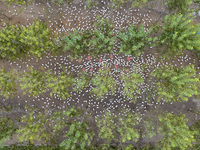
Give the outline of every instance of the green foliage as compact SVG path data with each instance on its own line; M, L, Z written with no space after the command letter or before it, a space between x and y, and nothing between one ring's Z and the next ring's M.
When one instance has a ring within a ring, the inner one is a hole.
M20 35L20 42L24 44L24 48L26 48L29 52L31 54L35 55L39 57L41 57L43 52L45 51L46 52L51 49L53 52L54 46L54 45L52 41L50 39L50 31L45 24L41 23L38 21L34 21L31 25L27 27L23 27L23 29Z
M131 0L132 2L132 7L138 7L140 8L145 5L143 4L146 4L147 0Z
M98 21L95 24L96 27L94 31L86 30L84 32L76 30L74 30L74 33L70 33L66 36L63 37L64 42L65 44L64 51L68 51L74 57L79 57L84 54L88 54L88 53L92 56L96 56L100 54L109 53L111 53L113 49L115 40L115 38L113 35L112 28L113 30L113 25L109 22L108 18L104 20L102 18L101 20L99 16L97 17Z
M38 21L34 21L33 24L27 27L20 25L17 27L13 25L9 26L7 26L0 31L0 57L2 58L6 58L13 59L21 56L28 53L32 55L36 55L37 57L41 57L43 52L48 52L48 50L54 50L55 45L53 44L53 40L50 39L50 31L47 27L47 26L43 24Z
M195 132L194 137L196 141L196 144L195 144L199 149L200 147L200 120L198 120L198 121L194 123L194 124L190 126L190 130L193 132Z
M42 93L45 93L47 89L46 77L45 74L47 74L43 71L45 70L38 71L40 70L36 70L31 67L30 66L29 71L25 72L23 76L20 78L20 82L21 82L19 86L23 90L23 94L27 94L28 92L29 96L37 96Z
M116 135L115 136L114 130L116 127L115 122L114 124L114 120L115 116L111 115L111 113L109 112L107 112L103 115L105 116L101 116L97 118L97 125L99 129L98 134L98 135L100 138L105 140L108 145L113 139L114 139Z
M9 26L7 26L1 29L0 32L0 58L9 58L11 59L19 55L19 54L23 54L25 53L24 48L21 42L20 41L20 35L22 31L21 26L17 27L13 25Z
M113 26L112 22L109 21L109 18L103 19L99 18L101 17L99 15L97 18L97 23L94 23L95 27L96 27L94 31L93 32L93 36L91 40L90 41L90 53L95 56L100 54L111 53L113 52L114 43L116 38L115 37L113 31L114 26Z
M109 1L109 7L112 9L116 9L125 4L128 3L126 0L113 0ZM129 0L129 4L131 1L131 7L136 7L140 8L148 1L146 0L131 0L130 2ZM96 5L99 3L93 0L87 0L87 8L91 8L91 7ZM108 1L105 2L108 3Z
M195 70L193 65L189 65L185 67L182 67L178 68L174 66L170 65L164 65L157 69L153 72L150 74L154 77L156 77L155 81L156 79L155 93L157 93L158 99L156 100L160 101L163 98L166 102L179 101L187 101L189 97L193 97L191 96L196 95L198 94L197 82L198 84L199 80L196 75L196 70Z
M16 129L16 128L13 121L9 118L5 116L1 116L0 119L0 149L3 149L4 145L4 142L10 139Z
M75 82L76 87L73 89L76 91L80 91L84 88L87 87L90 82L91 78L89 74L84 71L83 72L82 71L76 79L76 84Z
M11 6L11 4L23 5L27 5L26 4L27 1L23 0L2 0L3 3L8 6Z
M189 128L186 123L187 119L186 119L184 114L176 115L171 114L173 113L164 113L158 116L159 120L159 126L158 130L159 134L163 135L163 137L161 141L162 150L170 150L176 147L181 148L179 149L183 150L189 147L192 147L192 142L194 142L194 132L190 132Z
M24 125L21 125L17 131L16 130L18 140L21 142L26 142L28 141L34 144L34 142L42 140L47 141L49 141L51 138L51 133L50 135L47 129L47 116L43 113L38 113L37 115L33 109L30 109L30 113L21 117L21 123L24 123ZM25 109L27 109L26 107Z
M137 128L136 127L139 123L139 116L136 114L127 113L123 116L117 116L113 115L109 112L105 112L105 113L97 118L96 123L97 121L98 132L98 136L102 139L104 140L104 144L103 144L105 148L109 149L109 145L111 142L112 141L119 142L123 150L124 149L130 150L132 146L132 145L127 146L127 141L132 141L136 142L138 140L139 136L139 132ZM124 146L126 145L127 147Z
M14 72L9 72L5 71L4 67L2 67L0 71L0 95L4 96L7 100L10 96L14 97L15 96L17 91L16 86L17 86L16 81L16 77L14 76Z
M93 138L94 134L92 130L88 129L89 127L87 123L86 122L74 121L69 127L69 129L65 136L66 138L67 136L67 139L63 141L62 142L60 145L62 147L64 147L64 149L68 149L72 150L77 149L77 144L79 145L81 149L86 149L87 144L89 146L91 145L91 141Z
M94 133L90 128L87 121L85 121L85 113L87 112L84 112L84 114L81 118L82 111L74 107L72 107L64 111L58 111L54 113L53 114L51 118L50 117L51 122L50 126L53 127L53 131L55 135L57 132L57 136L60 137L60 133L65 129L67 129L67 133L63 136L67 138L60 143L60 147L64 148L65 149L77 149L77 148L79 145L81 149L85 149L87 147L85 146L90 146L94 135Z
M19 78L19 87L23 90L23 94L27 94L30 96L37 96L42 93L45 93L49 88L51 91L49 96L53 96L53 94L57 94L60 98L65 99L70 96L69 92L71 89L71 92L76 80L69 75L67 75L63 72L60 73L60 75L56 76L49 70L45 72L43 69L39 70L34 69L30 66L29 70L22 75L19 73L16 75L17 77L14 76L13 72L7 72L3 69L1 69L0 84L0 90L1 88L0 95L6 96L4 97L9 98L9 96L13 96L16 95L16 79Z
M79 59L80 55L86 54L88 53L89 45L89 41L92 37L92 35L91 31L87 30L83 31L85 32L79 31L75 29L73 33L68 33L68 35L63 37L64 43L65 43L64 50L64 51L71 52L69 53L73 56L71 57L78 57Z
M184 14L188 12L189 8L193 1L194 0L180 0L182 1L178 0L166 0L165 3L166 6L167 4L168 8L168 9L170 13L173 12L180 13Z
M92 0L86 0L87 4L86 8L89 9L90 9L94 6L98 5L99 4L98 1Z
M100 97L104 96L111 91L111 93L113 96L116 89L116 82L112 76L111 72L105 67L104 67L95 74L91 81L93 86L94 86L91 91L91 93L95 94L97 97L98 98L102 98Z
M65 99L70 96L69 92L72 87L73 87L75 83L75 79L70 76L71 75L65 75L67 74L63 71L62 71L59 76L56 76L52 73L50 74L46 77L47 81L47 88L50 88L51 90L50 96L53 96L53 94L58 94L59 97L63 99Z
M187 50L200 49L200 36L196 33L200 30L200 26L195 26L191 24L190 24L193 19L192 17L191 19L191 14L185 16L181 14L176 14L172 15L167 15L164 20L164 24L161 28L159 39L158 50L159 52L161 49L161 54L168 57L175 56L181 54L182 54L183 50ZM163 49L159 47L163 45Z
M144 83L144 80L140 74L135 72L131 72L133 73L125 73L127 74L122 73L120 77L123 81L124 82L123 87L124 85L123 92L124 92L123 94L125 97L126 95L128 99L132 99L134 103L135 101L136 103L138 94L141 94L141 92L140 88L139 88L142 83Z
M148 118L143 120L143 122L144 132L142 137L145 138L143 137L150 138L151 138L156 135L155 128L155 120L152 118L148 117Z
M126 113L125 116L121 117L118 118L118 124L117 131L119 132L120 136L120 140L123 144L124 143L127 141L135 141L135 142L137 141L139 137L139 133L138 129L135 128L135 126L139 124L139 116L136 114Z
M71 118L74 117L79 117L81 116L81 112L78 108L77 110L74 106L70 108L69 108L64 111L57 111L53 113L49 120L51 121L50 126L53 130L53 134L56 134L56 136L60 136L60 135L63 130L64 129L71 124L70 121Z
M154 42L158 39L157 38L156 36L155 38L149 37L149 35L152 31L153 28L151 28L147 31L145 31L144 26L144 25L137 27L133 25L131 25L126 32L122 31L121 30L118 34L118 39L120 43L120 49L119 53L121 54L121 53L126 55L139 56L144 52L145 48L145 47L149 45L153 46L155 45L149 43Z

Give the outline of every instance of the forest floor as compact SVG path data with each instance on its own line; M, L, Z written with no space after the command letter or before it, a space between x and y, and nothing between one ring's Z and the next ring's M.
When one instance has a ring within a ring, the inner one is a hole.
M121 109L123 108L129 111L141 113L141 117L148 115L154 110L158 108L164 111L172 112L176 114L183 113L187 115L189 125L193 124L195 121L200 119L200 115L196 114L196 111L200 110L200 101L196 98L192 98L187 102L178 103L178 102L167 104L163 102L159 103L155 102L143 102L139 97L136 104L129 103L128 101L124 100L120 91L120 86L119 89L115 96L108 96L102 100L97 100L85 90L78 93L73 93L72 97L65 100L60 99L55 95L51 98L48 92L40 95L37 97L30 97L21 93L23 92L19 90L17 96L13 98L5 99L1 97L0 102L0 106L7 107L12 106L9 112L5 112L4 109L0 110L0 114L5 114L14 119L26 114L25 105L31 108L37 108L41 111L47 110L50 114L56 110L63 110L70 106L74 105L83 108L89 107L91 115L94 117L100 115L107 110L119 115ZM48 27L52 29L51 32L56 32L65 33L73 31L76 28L84 29L91 26L95 20L95 18L98 14L103 17L109 17L109 11L105 6L100 5L94 9L85 11L84 7L77 4L70 7L63 7L62 9L57 6L47 6L47 4L36 4L25 7L14 6L8 7L4 5L0 1L0 28L5 27L4 21L6 24L29 25L34 19L38 19L46 23ZM158 65L156 61L157 56L153 54L153 49L149 49L143 56L136 58L132 56L130 61L126 61L126 56L119 56L113 53L113 58L110 58L110 54L106 54L97 58L92 58L91 60L87 60L87 56L83 56L80 63L76 60L71 61L67 53L62 53L64 54L55 57L50 54L47 55L38 60L34 57L25 59L25 58L18 59L14 61L6 60L1 60L0 65L9 70L15 69L22 72L26 71L28 66L33 66L36 68L44 67L51 70L57 75L61 70L59 65L63 65L66 69L71 67L71 71L79 73L81 72L83 67L88 71L92 68L94 70L90 73L95 73L102 64L105 63L110 67L114 74L117 74L118 70L113 66L118 65L119 68L127 68L131 70L134 66L138 66L145 62L149 63L149 69ZM134 9L127 11L126 5L120 9L114 12L114 22L116 26L116 30L120 27L126 28L129 24L134 22L137 24L144 23L147 28L154 22L157 21L160 16L165 14L163 12L159 12L159 8L150 10L148 9ZM178 58L172 63L181 66L179 65L195 64L196 67L200 67L200 61L193 55L189 52L186 52L183 57ZM159 137L157 137L150 139L143 139L143 142L151 143L156 141ZM15 136L4 144L9 145L17 142ZM161 64L165 64L171 61L162 60ZM200 17L196 17L195 22L200 22ZM102 63L98 62L99 58L102 58ZM17 12L23 8L21 13Z

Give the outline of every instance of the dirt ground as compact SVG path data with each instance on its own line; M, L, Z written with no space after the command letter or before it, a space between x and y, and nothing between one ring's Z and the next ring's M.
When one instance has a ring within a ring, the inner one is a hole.
M199 102L197 98L191 98L188 102L167 104L163 102L159 103L153 102L143 102L139 96L136 104L130 103L123 98L119 80L118 71L114 66L118 64L118 68L124 68L132 70L135 66L139 67L146 62L148 66L146 69L147 73L146 74L148 77L148 71L157 67L159 63L162 65L170 62L163 59L161 62L157 62L156 57L152 53L153 49L149 49L143 56L136 58L132 56L128 62L126 56L120 56L113 53L113 58L110 58L110 54L106 54L97 58L92 58L88 61L87 56L82 56L81 64L76 60L71 61L67 52L55 57L50 54L47 55L38 60L34 57L25 59L23 58L13 61L5 60L0 60L0 66L4 66L8 70L16 69L22 72L26 71L28 66L33 66L36 68L44 67L51 70L56 74L60 73L61 69L60 64L65 67L67 72L74 72L78 74L84 67L88 73L91 68L94 70L90 73L93 75L104 62L110 67L114 77L118 84L118 91L114 96L108 95L105 99L97 100L89 93L90 88L87 88L78 93L72 92L73 96L64 100L56 96L50 97L48 92L40 95L37 97L30 97L21 93L23 92L19 90L17 96L13 98L5 99L1 96L0 101L0 106L4 106L7 107L12 106L10 112L0 111L0 114L5 114L15 119L27 113L24 107L26 104L30 107L37 108L41 111L48 110L49 115L56 110L63 110L73 105L84 108L89 107L91 115L95 118L103 113L107 110L116 115L120 113L120 109L125 109L128 111L139 113L142 117L148 114L160 106L161 110L176 113L174 114L184 113L189 120L188 125L192 125L195 121L200 119L200 115L195 114L195 111L199 109ZM44 4L34 4L26 7L12 6L9 8L4 5L0 1L0 28L5 26L4 21L6 24L25 25L29 25L35 18L47 23L52 32L63 33L71 32L76 28L83 30L88 27L93 28L92 24L96 21L96 16L99 15L104 18L109 17L109 12L110 10L103 5L96 7L91 10L84 10L83 6L78 4L70 6L71 7L65 6L61 7ZM113 20L116 27L116 32L121 27L127 28L129 24L133 23L137 24L144 23L146 28L147 28L162 15L164 14L164 10L158 6L152 9L127 9L127 5L114 12ZM178 58L172 63L178 66L194 63L199 71L200 64L200 60L197 60L190 52L186 52L183 57ZM160 137L156 137L151 139L143 139L143 142L153 142ZM17 139L13 138L13 140L8 141L4 144L9 145L15 143ZM196 17L195 22L200 22L200 17ZM99 58L102 58L102 63L98 62ZM17 12L22 8L24 8L21 13Z

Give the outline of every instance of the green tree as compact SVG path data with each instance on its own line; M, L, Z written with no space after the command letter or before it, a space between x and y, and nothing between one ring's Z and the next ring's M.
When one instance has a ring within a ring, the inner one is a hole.
M114 120L116 117L111 114L110 112L108 112L104 113L101 117L100 115L97 119L98 135L99 137L105 141L104 144L106 144L108 146L109 143L113 140L114 140L116 135L115 136L115 131L114 131L116 127Z
M15 75L14 76L14 71L9 71L11 72L5 71L4 67L2 67L0 71L0 95L4 96L7 100L10 96L13 97L16 95L17 91L17 82L16 84L17 79Z
M194 142L195 141L194 136L194 132L190 131L188 126L186 123L187 119L185 118L185 114L175 115L171 113L163 113L158 116L159 122L158 129L158 133L163 136L159 145L161 146L163 150L170 150L174 148L179 148L183 150L189 147L192 147L192 142Z
M53 96L53 94L57 94L60 98L65 99L68 97L70 97L70 92L69 94L70 89L72 92L72 89L75 83L75 79L70 75L66 75L66 74L63 70L60 74L60 75L57 76L52 73L46 76L47 84L47 88L51 89L50 96Z
M150 33L152 32L153 28L151 27L147 30L149 31L145 31L144 25L138 26L131 25L125 33L122 29L118 34L118 38L120 45L120 49L118 53L121 54L121 53L126 55L139 56L144 52L146 47L149 46L155 46L154 43L157 39L157 37L152 38L151 36L150 38ZM153 42L152 43L152 44L149 43Z
M139 123L139 116L136 114L129 113L125 113L126 114L122 116L118 115L118 116L113 115L109 112L105 112L103 115L98 117L97 119L98 133L99 137L105 141L104 143L106 147L112 141L119 142L122 149L125 149L126 142L128 141L132 141L136 142L138 140L139 136L139 131L136 127ZM124 114L124 110L120 111ZM128 150L128 147L127 148Z
M198 121L194 123L194 124L190 126L190 130L195 133L194 136L194 137L196 141L194 145L194 148L199 149L200 147L200 120L198 120Z
M136 127L139 123L139 116L137 114L133 114L129 112L124 115L125 116L120 116L118 119L117 126L117 130L119 134L120 135L118 139L121 145L122 149L124 149L123 143L127 142L128 141L132 141L137 142L137 141L139 137L139 131Z
M200 36L196 33L200 30L200 26L195 26L190 23L194 20L193 19L191 16L191 14L185 16L181 14L175 14L173 15L167 15L164 19L162 27L160 28L159 29L160 34L159 35L158 46L157 51L162 55L166 57L169 57L178 55L182 54L183 50L187 50L200 49Z
M64 47L64 51L70 52L70 55L73 57L80 58L80 56L86 54L91 53L88 51L89 47L89 41L92 37L92 35L91 31L87 30L83 31L78 31L76 28L73 33L68 33L68 35L63 37L64 45L65 45Z
M60 146L63 147L65 148L63 149L68 149L72 150L77 149L77 144L79 145L81 149L86 149L86 146L90 146L91 145L91 141L93 138L94 134L92 130L91 130L86 122L74 121L69 127L69 129L65 136L63 136L67 138L67 139L61 142Z
M22 43L20 41L20 35L22 31L21 27L17 27L13 25L9 26L7 24L7 26L1 29L0 32L0 57L3 58L7 58L12 59L20 55L18 54L23 54L25 53Z
M60 143L60 147L61 147L65 149L76 149L79 147L82 149L86 149L86 146L90 146L93 139L94 133L90 126L89 125L88 118L89 116L88 115L86 116L88 109L85 110L81 109L83 110L78 109L73 106L73 107L66 109L68 110L62 111L55 111L50 119L51 121L50 126L53 127L53 134L57 134L57 138L58 136L59 138L63 135L61 133L67 129L67 133L66 131L63 136L65 139Z
M109 21L109 18L103 19L100 18L100 16L97 17L97 21L95 24L94 22L95 28L93 32L93 36L91 40L90 41L90 53L94 56L101 55L99 54L112 53L113 51L114 43L116 39L113 32L114 26L113 27L113 22Z
M182 1L178 0L166 0L165 3L165 4L167 7L170 13L178 13L185 14L187 13L189 9L191 4L192 4L193 0L180 0Z
M172 65L165 65L163 66L162 66L151 73L152 76L155 77L155 81L156 81L154 89L157 96L157 101L159 101L163 98L166 102L179 101L187 101L189 97L191 97L198 94L198 90L197 85L199 81L199 80L196 75L196 70L195 70L193 65L189 65L185 67L180 67L178 68Z
M14 122L8 117L4 116L1 116L0 121L0 149L3 149L4 147L4 142L10 140L12 135L13 135L16 129Z
M33 144L38 141L42 140L46 142L50 140L52 137L52 136L49 132L47 127L48 125L47 115L43 113L39 112L40 113L36 113L35 110L31 109L29 109L29 111L28 115L24 115L21 117L21 121L20 121L22 124L16 132L17 133L17 137L20 142L29 142ZM27 106L24 108L27 109Z
M91 82L93 86L91 92L92 93L96 95L97 97L98 98L102 98L100 97L104 96L111 91L111 93L113 96L116 89L116 82L112 76L111 72L110 72L108 68L107 70L105 66L104 68L103 68L97 72L91 80Z
M75 82L76 87L73 89L76 91L80 91L86 87L88 87L88 83L89 84L92 77L87 73L84 71L80 73L79 73L77 78L76 79L76 84Z
M25 5L28 3L26 2L30 0L2 0L2 1L5 5L10 6L13 4L21 5Z
M37 96L42 93L45 93L47 91L47 87L46 72L45 74L44 70L37 70L32 68L34 67L30 67L28 72L27 70L20 79L20 83L19 85L22 90L23 90L23 94L27 94L28 92L28 95L33 96Z
M62 132L65 128L71 124L70 122L72 117L78 117L78 118L80 117L82 112L81 110L76 108L74 106L70 108L65 109L67 110L61 111L55 111L50 118L50 125L53 130L53 132L56 136L60 136Z
M50 51L48 50L54 51L54 48L55 46L53 42L50 38L51 34L50 31L44 23L40 23L39 21L35 20L30 26L26 27L22 27L23 30L22 31L20 35L20 42L23 43L24 47L30 54L35 55L39 57L41 57L44 52L48 53Z
M73 33L69 33L68 35L63 37L64 42L65 46L64 47L64 51L71 52L69 53L73 56L72 57L80 58L80 56L85 54L89 54L92 56L96 56L100 54L111 53L113 50L115 39L115 37L113 33L113 26L111 22L110 22L108 18L106 19L101 19L99 15L97 18L97 22L95 24L94 22L95 28L93 31L88 30L82 31L74 30L74 32Z
M31 25L27 27L20 25L17 27L13 25L8 25L1 30L0 33L0 57L2 58L6 58L13 59L17 57L20 57L28 53L32 55L36 55L37 57L41 57L44 52L55 51L56 47L56 45L54 45L54 38L51 39L50 35L51 37L50 31L45 24L38 22L40 21L35 20Z
M124 89L123 87L123 95L127 97L127 98L132 100L135 103L137 101L137 97L140 93L141 95L141 89L139 88L142 83L144 83L144 79L142 78L141 74L137 73L134 71L135 72L127 73L122 73L120 77L123 81L124 82L123 85Z

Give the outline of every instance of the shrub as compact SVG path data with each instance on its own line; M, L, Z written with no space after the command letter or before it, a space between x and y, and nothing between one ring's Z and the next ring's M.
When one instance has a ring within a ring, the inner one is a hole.
M187 50L200 49L200 36L196 33L200 30L200 26L195 26L190 24L193 19L192 17L191 19L191 14L185 16L181 14L175 14L173 15L168 15L165 17L163 23L165 24L158 30L162 30L160 32L158 48L157 49L163 56L168 57L174 56L182 54L183 50Z
M147 30L149 31L145 31L144 25L137 27L133 25L131 25L126 32L122 31L121 30L118 34L118 39L120 43L120 49L118 53L122 54L136 56L134 57L139 56L144 52L146 47L149 46L156 46L153 43L154 42L157 40L157 37L152 38L151 36L150 38L150 33L151 33L153 29L152 27ZM152 42L152 45L151 43Z
M16 80L18 79L14 76L14 72L9 72L5 71L5 70L3 66L0 71L0 95L4 96L7 100L10 96L14 97L16 95L17 89L17 85Z
M166 102L179 101L187 101L189 97L191 97L198 94L198 90L197 85L199 81L199 80L196 75L196 70L195 70L193 65L189 65L185 67L182 67L178 68L172 65L167 65L163 66L160 66L162 67L156 69L155 71L150 74L154 77L155 77L156 83L155 82L156 86L154 88L156 94L158 98L157 100L159 101L163 98Z

